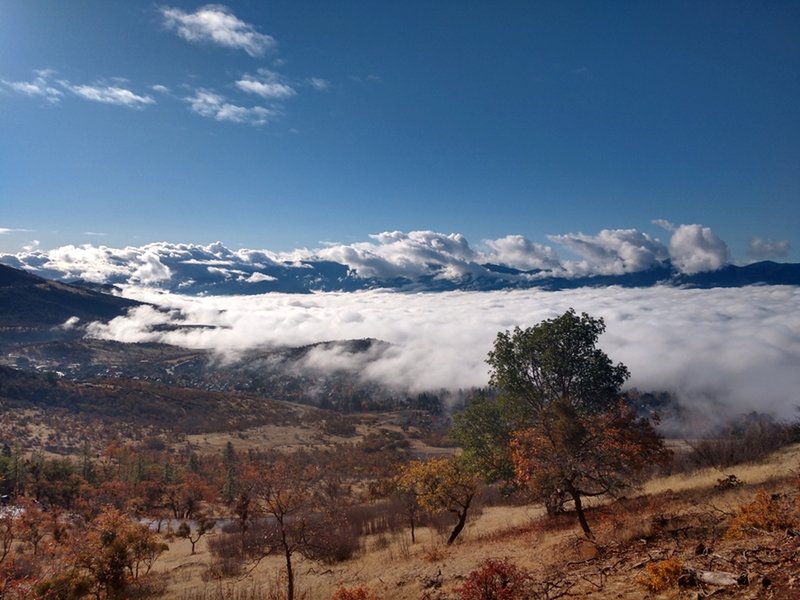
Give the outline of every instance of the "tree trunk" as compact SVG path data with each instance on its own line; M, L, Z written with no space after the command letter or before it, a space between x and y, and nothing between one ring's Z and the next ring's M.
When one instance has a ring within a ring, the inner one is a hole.
M585 535L586 535L587 539L594 541L594 536L589 527L582 505L580 494L577 490L571 489L570 494L574 501L575 507L579 522Z
M463 529L466 521L467 514L472 498L471 496L466 502L464 507L462 511L458 512L458 521L451 533L447 543L448 546L452 544L458 536Z
M287 572L287 600L294 600L294 583L292 566L291 559L291 553L288 548L285 551L286 564Z
M411 536L412 544L415 543L415 521L414 516L412 513L410 516L410 522Z

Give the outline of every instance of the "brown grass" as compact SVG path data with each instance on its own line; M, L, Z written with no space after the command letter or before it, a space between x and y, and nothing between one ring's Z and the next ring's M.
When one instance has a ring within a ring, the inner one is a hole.
M470 521L456 544L445 547L443 534L428 526L417 529L417 543L411 544L409 531L379 531L364 538L364 551L356 558L329 566L296 557L297 586L308 600L329 599L337 589L364 587L383 600L430 598L453 599L453 590L462 585L468 575L487 559L507 560L531 573L539 590L569 590L572 596L639 600L647 594L664 600L683 597L674 581L674 570L663 566L679 564L695 569L749 571L753 584L736 597L753 597L761 588L760 577L770 577L774 598L791 598L790 577L800 578L798 562L778 563L781 570L770 571L768 561L780 561L787 544L800 545L800 539L783 537L781 532L751 534L743 540L727 539L724 534L738 508L752 502L757 488L796 497L796 469L800 462L800 445L776 453L768 462L729 469L745 484L730 490L714 488L722 474L714 469L647 482L643 495L592 507L587 516L597 535L597 545L586 542L572 512L555 519L545 517L538 506L492 506ZM189 542L177 539L170 543L170 550L155 566L168 579L166 597L181 600L209 600L213 599L258 600L280 596L283 563L281 557L267 557L239 579L206 579L211 556L204 537L195 556L191 556ZM640 583L647 578L668 581L660 592L647 592ZM779 595L778 589L786 589L789 595ZM800 546L793 551L800 556Z

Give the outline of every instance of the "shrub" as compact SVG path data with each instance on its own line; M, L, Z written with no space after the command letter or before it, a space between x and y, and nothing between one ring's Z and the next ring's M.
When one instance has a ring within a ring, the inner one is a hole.
M238 533L222 533L209 539L208 546L212 559L208 569L207 576L213 579L219 579L237 576L241 573L242 565L244 558L243 538Z
M702 440L692 444L690 451L675 453L669 472L683 472L710 467L725 468L740 464L759 462L770 454L790 444L800 441L800 429L797 424L776 423L761 419L755 419L737 427L733 427L716 437Z
M753 533L754 530L767 531L776 531L793 526L796 519L791 503L785 496L775 494L771 495L764 490L758 490L753 501L740 507L732 520L726 533L727 538L743 538Z
M454 590L459 600L523 600L531 596L530 591L531 578L528 572L518 567L506 559L502 560L487 559L479 568L469 574L463 586Z
M439 545L433 544L435 545L428 546L423 549L423 556L426 561L431 562L438 562L443 560L448 557L448 553L445 547Z
M74 600L85 597L91 592L92 586L92 581L86 577L74 571L70 570L57 574L50 578L35 584L32 591L36 598L50 598L60 600Z
M356 587L350 588L341 587L336 590L330 600L379 600L377 595L368 588L363 586Z
M683 565L681 561L673 558L655 563L649 563L646 568L646 574L640 581L645 587L654 592L660 592L676 585L683 569Z

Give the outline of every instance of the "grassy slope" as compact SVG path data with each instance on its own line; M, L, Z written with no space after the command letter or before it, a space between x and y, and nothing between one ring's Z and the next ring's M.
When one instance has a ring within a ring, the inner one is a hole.
M490 507L469 523L458 544L446 549L442 535L427 529L419 533L417 544L411 545L408 533L366 539L366 551L353 560L329 566L299 559L297 569L298 586L308 599L327 599L338 586L368 585L381 599L452 598L452 590L486 558L507 558L545 580L558 581L560 572L575 597L638 599L643 598L697 598L701 589L680 590L676 585L658 594L647 591L640 583L648 563L674 558L695 569L750 573L750 584L728 588L705 587L705 593L715 592L714 598L800 598L800 541L783 533L765 533L743 540L725 540L723 534L732 513L762 486L772 492L796 495L797 468L800 463L800 444L779 452L762 464L734 467L723 473L712 470L648 481L642 496L622 502L593 508L589 517L598 535L599 549L584 541L571 514L557 521L545 519L537 507ZM169 578L167 597L183 599L230 597L235 598L266 598L275 587L282 563L279 557L265 559L246 579L205 582L201 578L210 557L203 542L197 555L190 557L188 543L176 540L156 567ZM730 490L716 489L717 480L732 472L745 484ZM695 553L701 542L708 549L703 553ZM772 584L765 588L761 582L766 575Z

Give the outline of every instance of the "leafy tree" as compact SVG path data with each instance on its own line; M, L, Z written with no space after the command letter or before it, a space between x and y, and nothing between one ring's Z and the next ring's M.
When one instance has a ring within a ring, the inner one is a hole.
M596 346L599 337L605 330L603 318L593 318L583 312L579 317L572 308L562 315L525 329L517 327L511 334L507 331L498 334L487 361L491 368L490 381L510 403L511 415L521 422L535 422L543 409L559 400L567 400L582 414L601 411L614 404L620 396L620 388L629 376L628 368L621 364L613 365L608 356Z
M191 544L191 555L196 554L196 543L207 533L213 530L216 525L216 519L200 517L194 530L192 528L190 523L185 521L180 524L176 532L177 537L188 539Z
M237 467L237 459L235 450L231 441L227 441L223 456L223 464L225 468L225 480L223 484L221 492L222 500L225 504L231 505L236 501L239 490L239 485Z
M157 557L167 549L146 526L135 523L125 514L114 508L106 508L92 523L84 539L78 542L78 556L77 565L88 573L95 585L98 597L103 592L107 598L125 598L130 584L149 571Z
M621 402L621 387L630 374L622 363L615 365L597 345L599 337L605 330L604 320L570 309L561 316L544 321L532 327L499 333L487 361L491 367L491 381L504 399L502 418L511 423L510 448L517 481L527 486L545 505L550 513L559 511L567 498L573 500L580 524L587 537L592 537L581 502L582 497L614 493L633 484L644 466L667 456L661 440L648 420L636 418L635 413ZM475 452L480 446L473 442L466 452Z
M555 490L565 493L574 503L580 525L588 538L593 538L583 507L582 498L617 493L632 486L646 466L664 461L668 456L662 441L647 419L636 417L634 411L620 402L605 412L589 416L580 414L568 401L561 400L549 406L536 424L515 433L511 443L512 455L518 480L525 485L538 497L546 500Z
M447 544L452 544L463 529L471 503L477 491L477 479L470 469L461 461L451 458L436 458L423 461L415 460L404 465L396 479L396 484L399 489L409 495L413 494L420 506L433 513L442 512L450 512L456 516L457 521L448 539Z
M489 483L502 482L505 487L511 487L515 479L514 467L509 446L514 426L507 416L501 399L489 398L486 394L479 393L472 398L464 412L454 416L454 423L449 435L463 448L462 461Z
M212 499L213 495L211 488L202 477L195 473L187 470L182 473L178 482L165 486L165 498L166 504L172 512L173 518L178 519L191 519L200 508L203 502Z

